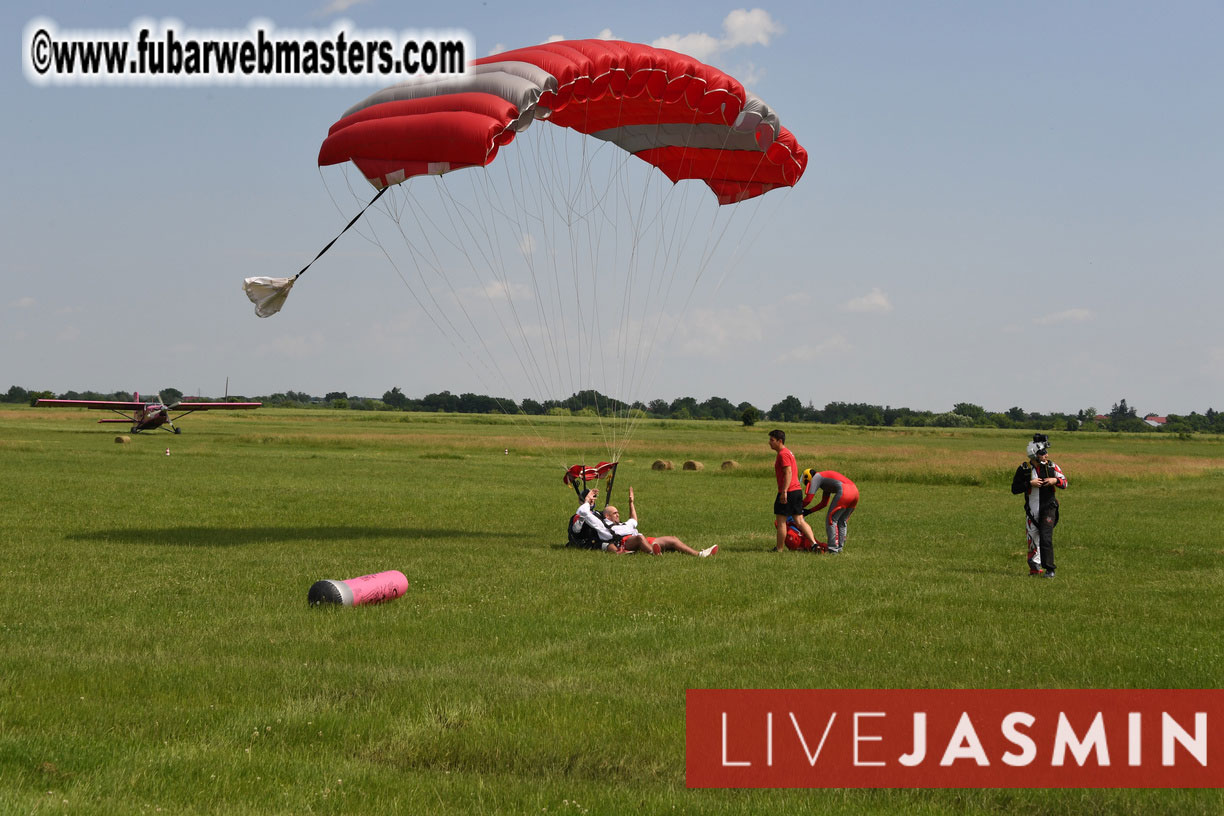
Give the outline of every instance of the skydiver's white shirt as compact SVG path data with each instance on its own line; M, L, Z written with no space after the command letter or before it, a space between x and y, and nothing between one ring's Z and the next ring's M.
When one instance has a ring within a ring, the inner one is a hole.
M575 533L581 529L581 524L589 525L596 533L602 542L608 542L612 540L613 534L599 517L594 512L590 505L583 501L575 513L579 516L579 520L575 522L573 528Z
M638 533L637 520L632 518L624 522L612 525L611 532L616 535L622 537L629 535L634 535Z

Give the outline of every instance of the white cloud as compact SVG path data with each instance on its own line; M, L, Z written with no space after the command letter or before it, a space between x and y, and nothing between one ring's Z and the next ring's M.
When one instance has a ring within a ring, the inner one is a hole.
M326 17L344 12L352 6L368 2L368 0L332 0L328 4L315 12L313 16L320 17Z
M617 39L613 34L610 28L604 28L597 34L595 36L596 39L608 40Z
M885 292L878 287L873 287L869 293L863 296L852 299L841 306L842 310L847 312L885 314L892 312L894 308Z
M525 257L533 255L537 247L537 243L534 235L530 233L525 233L519 243L519 250Z
M656 39L651 44L656 47L668 49L689 55L703 61L707 61L722 50L721 41L707 34L701 33L683 34L674 34Z
M80 338L81 332L76 326L66 326L57 331L56 340L60 342L70 343L75 341Z
M1082 308L1075 308L1039 317L1034 320L1035 323L1045 325L1059 323L1082 323L1090 321L1095 317L1094 313L1090 310Z
M37 301L31 297L22 297L10 305L22 309L27 309L33 307Z
M563 35L559 34L555 34L548 37L545 42L550 43L561 41L563 41L567 38Z
M771 36L783 33L784 29L765 10L757 8L752 10L736 9L729 13L722 23L725 35L725 48L732 48L744 45L769 45Z
M503 43L497 42L487 53L488 56L499 54L507 50L507 46Z
M739 47L757 45L768 45L772 37L784 32L784 28L763 9L755 8L750 10L736 9L729 13L722 22L723 36L717 37L701 32L668 35L654 40L651 45L684 53L704 61L708 61L725 52ZM753 69L754 78L759 78L759 74Z

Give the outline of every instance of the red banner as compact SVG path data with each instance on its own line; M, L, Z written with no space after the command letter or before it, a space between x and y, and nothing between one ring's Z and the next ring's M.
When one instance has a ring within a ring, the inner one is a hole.
M1224 690L1042 690L688 690L686 702L686 782L695 788L1224 788Z

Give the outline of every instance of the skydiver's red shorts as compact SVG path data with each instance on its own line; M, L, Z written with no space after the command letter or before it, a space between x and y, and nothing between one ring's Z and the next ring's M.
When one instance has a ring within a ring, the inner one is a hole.
M643 536L647 544L655 554L661 554L661 548L655 544L656 537L649 537ZM623 546L624 540L631 536L624 536L616 543Z

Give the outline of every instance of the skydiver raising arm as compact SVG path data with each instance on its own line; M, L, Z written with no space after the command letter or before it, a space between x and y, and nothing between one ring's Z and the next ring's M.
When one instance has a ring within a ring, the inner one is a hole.
M614 535L620 537L620 545L628 552L641 552L658 555L665 551L674 551L693 556L707 557L716 553L718 549L717 544L699 552L688 546L676 536L648 537L639 532L634 493L632 485L628 492L630 507L630 519L622 523L618 508L610 505L605 508L605 514L611 525L611 530Z

